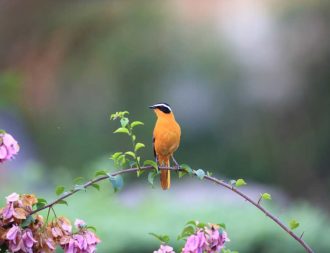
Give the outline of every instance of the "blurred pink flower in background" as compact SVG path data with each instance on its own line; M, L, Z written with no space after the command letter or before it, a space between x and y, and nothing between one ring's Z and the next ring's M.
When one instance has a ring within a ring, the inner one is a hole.
M18 153L20 148L16 140L10 134L6 133L0 133L0 162L4 162L11 159Z

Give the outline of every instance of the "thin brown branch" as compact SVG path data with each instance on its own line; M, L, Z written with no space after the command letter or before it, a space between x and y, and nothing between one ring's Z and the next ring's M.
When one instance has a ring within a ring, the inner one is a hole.
M208 181L215 183L228 189L232 191L240 196L253 205L271 219L278 225L293 238L305 248L306 252L310 253L314 253L310 246L302 239L303 234L299 237L294 233L282 222L278 218L272 214L270 212L260 205L260 201L255 201L241 191L235 187L225 182L214 177L208 176L203 177ZM59 202L65 199L81 190L79 189L74 189L69 192L65 193L57 199L50 203L30 213L30 215L34 214L48 208L51 208ZM110 178L108 175L104 175L91 180L81 186L86 189L93 184ZM109 175L114 176L129 173L138 172L139 168L133 168L129 168L109 174ZM164 170L183 171L183 169L178 169L175 167L159 167L160 170ZM146 171L155 169L151 166L140 167L140 171L141 169Z

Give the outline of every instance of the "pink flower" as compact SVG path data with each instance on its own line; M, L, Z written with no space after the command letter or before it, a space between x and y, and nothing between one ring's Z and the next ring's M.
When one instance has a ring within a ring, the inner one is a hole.
M76 228L79 229L85 227L86 225L85 221L84 221L80 219L76 219L74 225L75 223Z
M69 235L69 240L65 240L61 242L61 245L64 250L65 253L92 253L96 252L96 247L99 242L100 244L100 239L92 232L86 229L86 224L84 221L77 219L75 222L75 226L79 229L78 233L73 234Z
M12 159L18 152L20 148L17 142L10 134L6 133L0 133L0 162L3 162Z
M8 203L4 209L2 211L2 216L4 220L10 220L12 219L15 212L15 210L13 204L14 203Z
M198 231L196 235L194 234L188 237L188 238L182 252L185 253L202 253L204 248L206 244L206 241L204 233L202 231Z
M224 248L225 243L230 240L229 239L227 236L227 233L223 230L222 229L218 229L219 227L215 225L211 225L209 229L208 227L205 231L206 242L207 242L205 249L207 253L213 253L220 252L222 248Z
M13 225L11 229L7 232L6 238L8 241L8 247L11 252L18 252L16 251L27 253L33 253L32 247L37 242L33 237L32 231L30 229L26 229L22 230L19 226Z
M6 199L7 203L14 202L19 200L19 194L18 194L14 192L15 193L13 193L6 197Z
M159 250L152 252L155 253L175 253L173 250L173 248L167 245L161 245L159 249Z

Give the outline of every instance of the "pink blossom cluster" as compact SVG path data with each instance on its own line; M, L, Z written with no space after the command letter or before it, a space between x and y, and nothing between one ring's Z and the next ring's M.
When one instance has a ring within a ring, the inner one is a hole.
M1 132L0 135L0 163L4 162L13 158L18 152L20 148L16 140L10 134Z
M189 236L183 249L182 248L182 253L215 253L220 252L222 248L224 248L225 243L229 241L229 239L226 232L221 228L217 225L211 224L209 226L204 228L205 229L198 229L195 234Z
M33 210L33 206L39 201L33 194L26 194L20 195L16 193L13 193L6 197L6 206L0 209L0 247L5 246L9 252L28 253L54 253L57 245L63 248L65 253L93 253L96 251L96 247L100 240L94 233L90 231L83 220L77 219L75 223L76 232L72 231L72 226L69 220L64 217L60 217L53 220L48 224L45 224L42 215L35 215L33 218L33 222L24 224L24 221L29 217L29 213Z
M76 233L72 233L71 228L70 226L62 227L62 229L66 231L64 237L60 239L60 244L62 248L63 248L65 253L92 253L96 252L96 247L99 242L100 244L100 239L92 232L88 230L86 224L83 220L78 219L77 218L75 222L75 226L78 230L79 231Z

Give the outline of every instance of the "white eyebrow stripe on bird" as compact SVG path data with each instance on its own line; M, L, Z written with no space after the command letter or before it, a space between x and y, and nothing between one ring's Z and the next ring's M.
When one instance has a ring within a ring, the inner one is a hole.
M170 106L167 105L162 103L157 104L153 105L156 107L163 106L169 109L169 111L172 111L170 107Z

